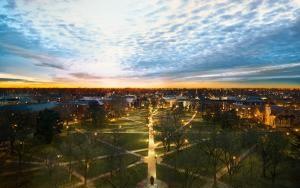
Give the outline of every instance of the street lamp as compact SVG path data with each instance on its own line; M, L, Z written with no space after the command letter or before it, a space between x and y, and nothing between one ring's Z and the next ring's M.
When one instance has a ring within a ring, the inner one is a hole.
M186 143L189 143L188 139L186 139L185 138L184 143L188 144Z

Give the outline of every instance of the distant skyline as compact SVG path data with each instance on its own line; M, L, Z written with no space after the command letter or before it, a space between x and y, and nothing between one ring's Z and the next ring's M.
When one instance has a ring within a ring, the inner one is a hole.
M108 0L0 0L0 87L180 87L275 87L300 88L300 0L250 0L246 1L224 0Z

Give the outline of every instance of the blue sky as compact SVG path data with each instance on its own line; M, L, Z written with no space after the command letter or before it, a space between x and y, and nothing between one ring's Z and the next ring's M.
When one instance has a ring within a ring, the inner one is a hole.
M207 1L195 0L109 0L0 0L0 86L54 85L89 87L119 87L186 86L197 87L272 86L285 86L300 87L300 0L250 0L246 1L224 0Z

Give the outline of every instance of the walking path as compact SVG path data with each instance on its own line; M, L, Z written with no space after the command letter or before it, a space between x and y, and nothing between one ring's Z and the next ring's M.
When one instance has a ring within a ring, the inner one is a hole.
M218 181L220 179L229 172L228 171L228 170L226 166L223 167L219 170L218 171L216 176L217 178L218 187L228 187L230 186L222 182ZM237 158L237 163L239 163L247 157L254 151L257 146L258 145L254 145L248 149L244 152L238 157ZM212 188L214 183L212 178L211 181L208 181L207 184L204 185L204 188Z
M254 145L248 149L244 152L238 157L236 158L236 162L239 163L243 160L250 154L254 151L257 145ZM218 171L217 176L216 174L217 178L218 179L219 179L228 173L228 170L226 166L223 167L219 170Z
M103 173L95 177L91 178L87 180L87 187L94 187L93 184L95 181L100 179L103 178L110 176L111 174L110 172L107 172ZM143 163L143 161L139 160L141 161L138 161L128 165L126 168L129 169L127 168L131 168ZM84 185L84 181L82 181L74 185L70 186L70 187L74 188L75 187L79 187Z
M129 165L125 168L131 168L142 163L146 162L148 165L148 176L147 180L152 176L156 179L156 169L157 157L158 157L155 153L155 148L161 148L164 146L160 146L160 142L155 143L154 139L153 118L157 111L150 107L150 111L148 127L148 132L142 131L128 131L116 132L118 133L132 134L134 133L145 134L149 134L148 148L144 148L135 150L127 150L121 147L116 146L108 142L101 139L96 139L97 141L121 151L120 155L127 154L131 154L140 158L140 160ZM39 170L45 168L44 163L40 162L33 161L24 163L29 164L39 165L39 166L26 169L22 170L22 172L29 172ZM94 177L87 180L87 187L94 187L93 183L97 180L110 175L110 172L106 172ZM79 173L73 169L71 173L81 181L76 184L70 187L79 187L84 185L84 176ZM61 162L58 164L68 171L67 165L72 164L80 162L78 161ZM92 158L95 160L99 160L104 159L109 157L109 155L96 156L98 157ZM0 176L5 176L15 174L19 171L11 171L13 172L8 172L0 174ZM183 125L183 127L187 126L196 116L197 112L195 112L191 119ZM136 152L148 151L148 157L144 157ZM161 186L159 187L168 187L165 183L158 180L155 181ZM75 131L81 133L86 133L86 131L76 128L75 127ZM99 131L99 133L116 133L111 131ZM132 120L128 118L124 118L135 122L142 123L144 122ZM75 124L75 122L72 122L68 125ZM18 162L16 161L7 161L10 162ZM186 147L191 147L191 144ZM171 154L172 152L166 153Z
M149 123L148 125L149 129L149 133L148 150L148 155L147 159L148 167L148 178L149 180L151 176L155 178L156 180L156 162L155 145L156 147L154 140L153 120L153 109L154 108L150 107Z

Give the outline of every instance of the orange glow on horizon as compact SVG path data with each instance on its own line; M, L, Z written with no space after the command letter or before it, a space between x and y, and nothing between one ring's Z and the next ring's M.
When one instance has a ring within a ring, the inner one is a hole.
M79 82L75 83L71 82L66 83L48 82L36 82L32 83L24 82L0 82L0 88L288 88L292 89L293 88L300 89L300 85L284 84L251 84L227 82L168 82L166 81L164 82L150 83L146 81L142 82L143 81L134 81L136 82L129 81L127 82L123 80L119 81L113 80L112 82L111 80L103 84L91 82Z

